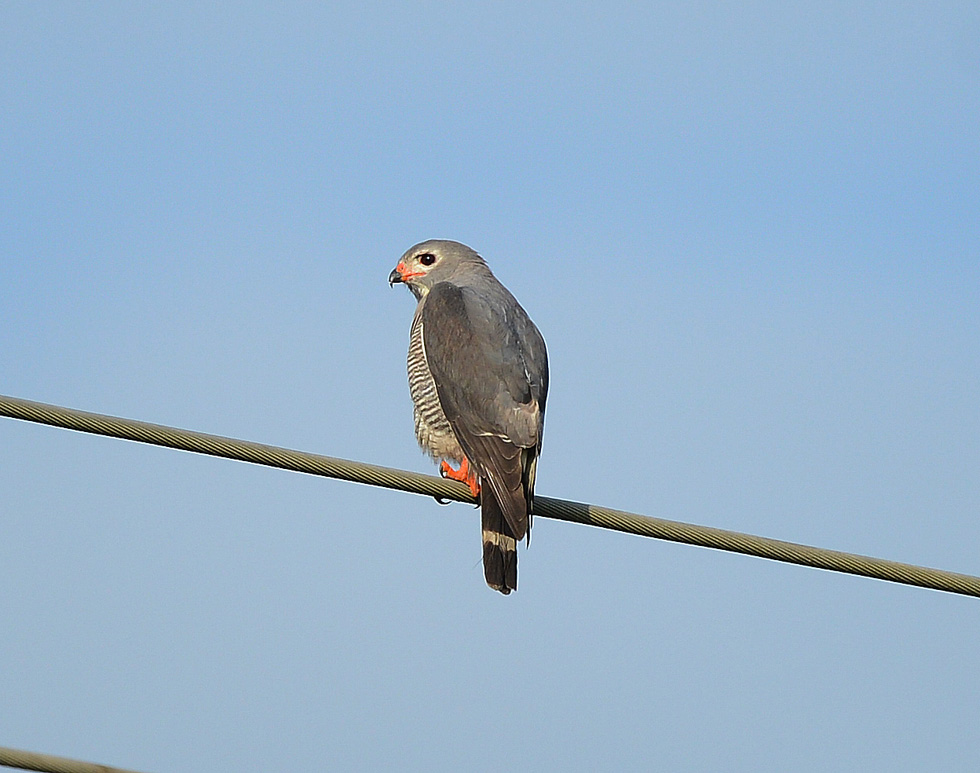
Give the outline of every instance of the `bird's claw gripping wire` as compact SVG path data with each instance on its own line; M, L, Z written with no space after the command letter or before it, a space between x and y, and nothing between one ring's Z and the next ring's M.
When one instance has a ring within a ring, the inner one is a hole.
M477 498L480 492L480 486L476 472L470 469L468 459L464 458L458 470L454 469L447 461L443 460L440 465L440 472L442 477L462 482L468 486L472 495Z

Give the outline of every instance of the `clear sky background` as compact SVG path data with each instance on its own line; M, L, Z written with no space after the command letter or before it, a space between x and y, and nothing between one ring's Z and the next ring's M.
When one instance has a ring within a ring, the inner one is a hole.
M553 376L538 493L970 573L980 568L980 3L814 3L177 4L4 2L0 16L0 393L425 472L436 470L416 447L404 364L414 299L385 281L402 251L426 237L458 238L479 250L545 333ZM980 756L980 601L540 519L521 561L520 592L505 599L483 585L478 517L472 507L0 419L0 744L154 771L644 769L699 771L975 770Z

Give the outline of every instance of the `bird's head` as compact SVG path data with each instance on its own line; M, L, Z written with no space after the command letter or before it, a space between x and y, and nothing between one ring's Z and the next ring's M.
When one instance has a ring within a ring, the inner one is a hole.
M389 285L404 283L419 300L436 284L443 281L451 281L459 270L479 266L486 270L486 264L476 252L464 244L448 240L428 240L412 247L402 256L394 270L389 274Z

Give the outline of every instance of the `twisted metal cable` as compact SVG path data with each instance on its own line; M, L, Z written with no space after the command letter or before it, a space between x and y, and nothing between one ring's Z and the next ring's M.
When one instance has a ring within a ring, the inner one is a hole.
M45 773L136 773L136 771L129 770L50 755L4 747L0 747L0 766L15 768L24 770L41 771Z
M464 484L427 475L133 420L92 413L0 395L0 415L70 429L275 467L431 496L438 499L474 503L474 499ZM949 592L980 597L980 577L810 546L715 528L650 517L593 505L536 495L533 510L534 515L682 543Z

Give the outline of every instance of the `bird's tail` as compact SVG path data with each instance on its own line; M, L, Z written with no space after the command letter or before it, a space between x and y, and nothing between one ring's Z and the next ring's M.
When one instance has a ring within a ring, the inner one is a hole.
M481 493L481 505L484 573L487 584L492 588L506 595L517 588L517 541L512 534L497 500L487 487Z

